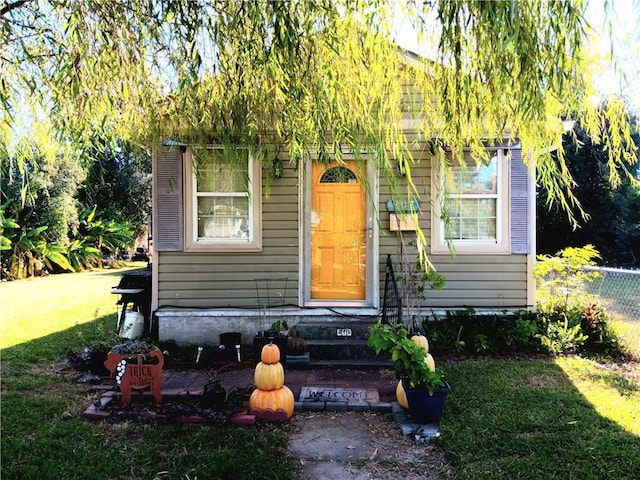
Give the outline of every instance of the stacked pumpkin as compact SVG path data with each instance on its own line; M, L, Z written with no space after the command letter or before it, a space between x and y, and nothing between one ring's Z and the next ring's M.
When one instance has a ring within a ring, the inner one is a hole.
M414 335L410 338L417 346L422 347L425 351L425 362L430 371L435 372L435 362L432 356L429 352L429 346L427 338L423 335ZM404 408L407 409L409 408L408 402L405 390L402 384L402 380L399 381L396 388L396 395L398 403Z
M256 386L249 399L249 412L259 418L267 420L287 420L293 416L295 399L292 392L284 383L284 369L280 361L280 351L277 345L270 343L261 348L261 360L256 366L254 374L254 382Z

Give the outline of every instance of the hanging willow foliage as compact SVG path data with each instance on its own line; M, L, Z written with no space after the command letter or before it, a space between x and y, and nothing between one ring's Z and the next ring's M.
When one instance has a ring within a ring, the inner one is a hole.
M340 156L345 147L357 154L365 153L391 185L398 162L410 176L412 143L417 139L433 147L470 148L479 153L485 143L519 142L535 162L548 199L569 209L577 204L570 191L572 183L561 154L554 160L548 152L559 146L565 120L579 115L586 133L606 144L612 173L636 161L628 120L620 100L610 99L606 110L587 101L591 94L585 47L588 33L583 0L552 1L520 0L486 2L457 0L407 1L400 10L392 0L160 1L13 0L0 3L0 100L2 104L0 135L4 156L10 158L12 139L22 131L18 116L29 110L38 125L50 124L48 142L54 137L82 149L94 135L110 135L151 147L165 137L187 142L242 145L269 165L282 147L296 165L314 152L324 161ZM400 15L411 20L420 40L432 46L437 55L430 61L401 51L392 41L394 23ZM407 137L407 124L413 129Z

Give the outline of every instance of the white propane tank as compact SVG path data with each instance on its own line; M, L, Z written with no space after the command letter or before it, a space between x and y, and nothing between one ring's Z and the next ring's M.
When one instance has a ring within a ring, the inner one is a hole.
M144 331L144 317L142 313L133 311L126 311L124 321L121 331L121 336L125 338L132 339L139 339L142 335Z

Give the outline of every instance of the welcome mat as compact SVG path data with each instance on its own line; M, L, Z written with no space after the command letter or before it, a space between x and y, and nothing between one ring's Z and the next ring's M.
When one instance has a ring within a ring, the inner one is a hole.
M353 388L340 388L324 386L306 386L301 388L299 400L305 402L327 402L350 403L366 403L379 402L379 394L377 389Z

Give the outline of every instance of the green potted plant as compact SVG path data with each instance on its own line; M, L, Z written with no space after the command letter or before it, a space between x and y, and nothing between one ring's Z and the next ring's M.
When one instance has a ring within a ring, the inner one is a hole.
M383 351L390 353L395 375L400 380L396 391L399 403L404 407L409 409L412 420L416 423L437 423L442 416L446 395L452 390L441 373L436 370L434 360L428 352L428 343L424 337L417 335L410 337L404 325L400 323L386 323L378 322L372 328L367 344L378 354Z
M279 337L287 337L289 328L288 324L285 319L280 319L273 322L269 328L268 332L274 336Z

